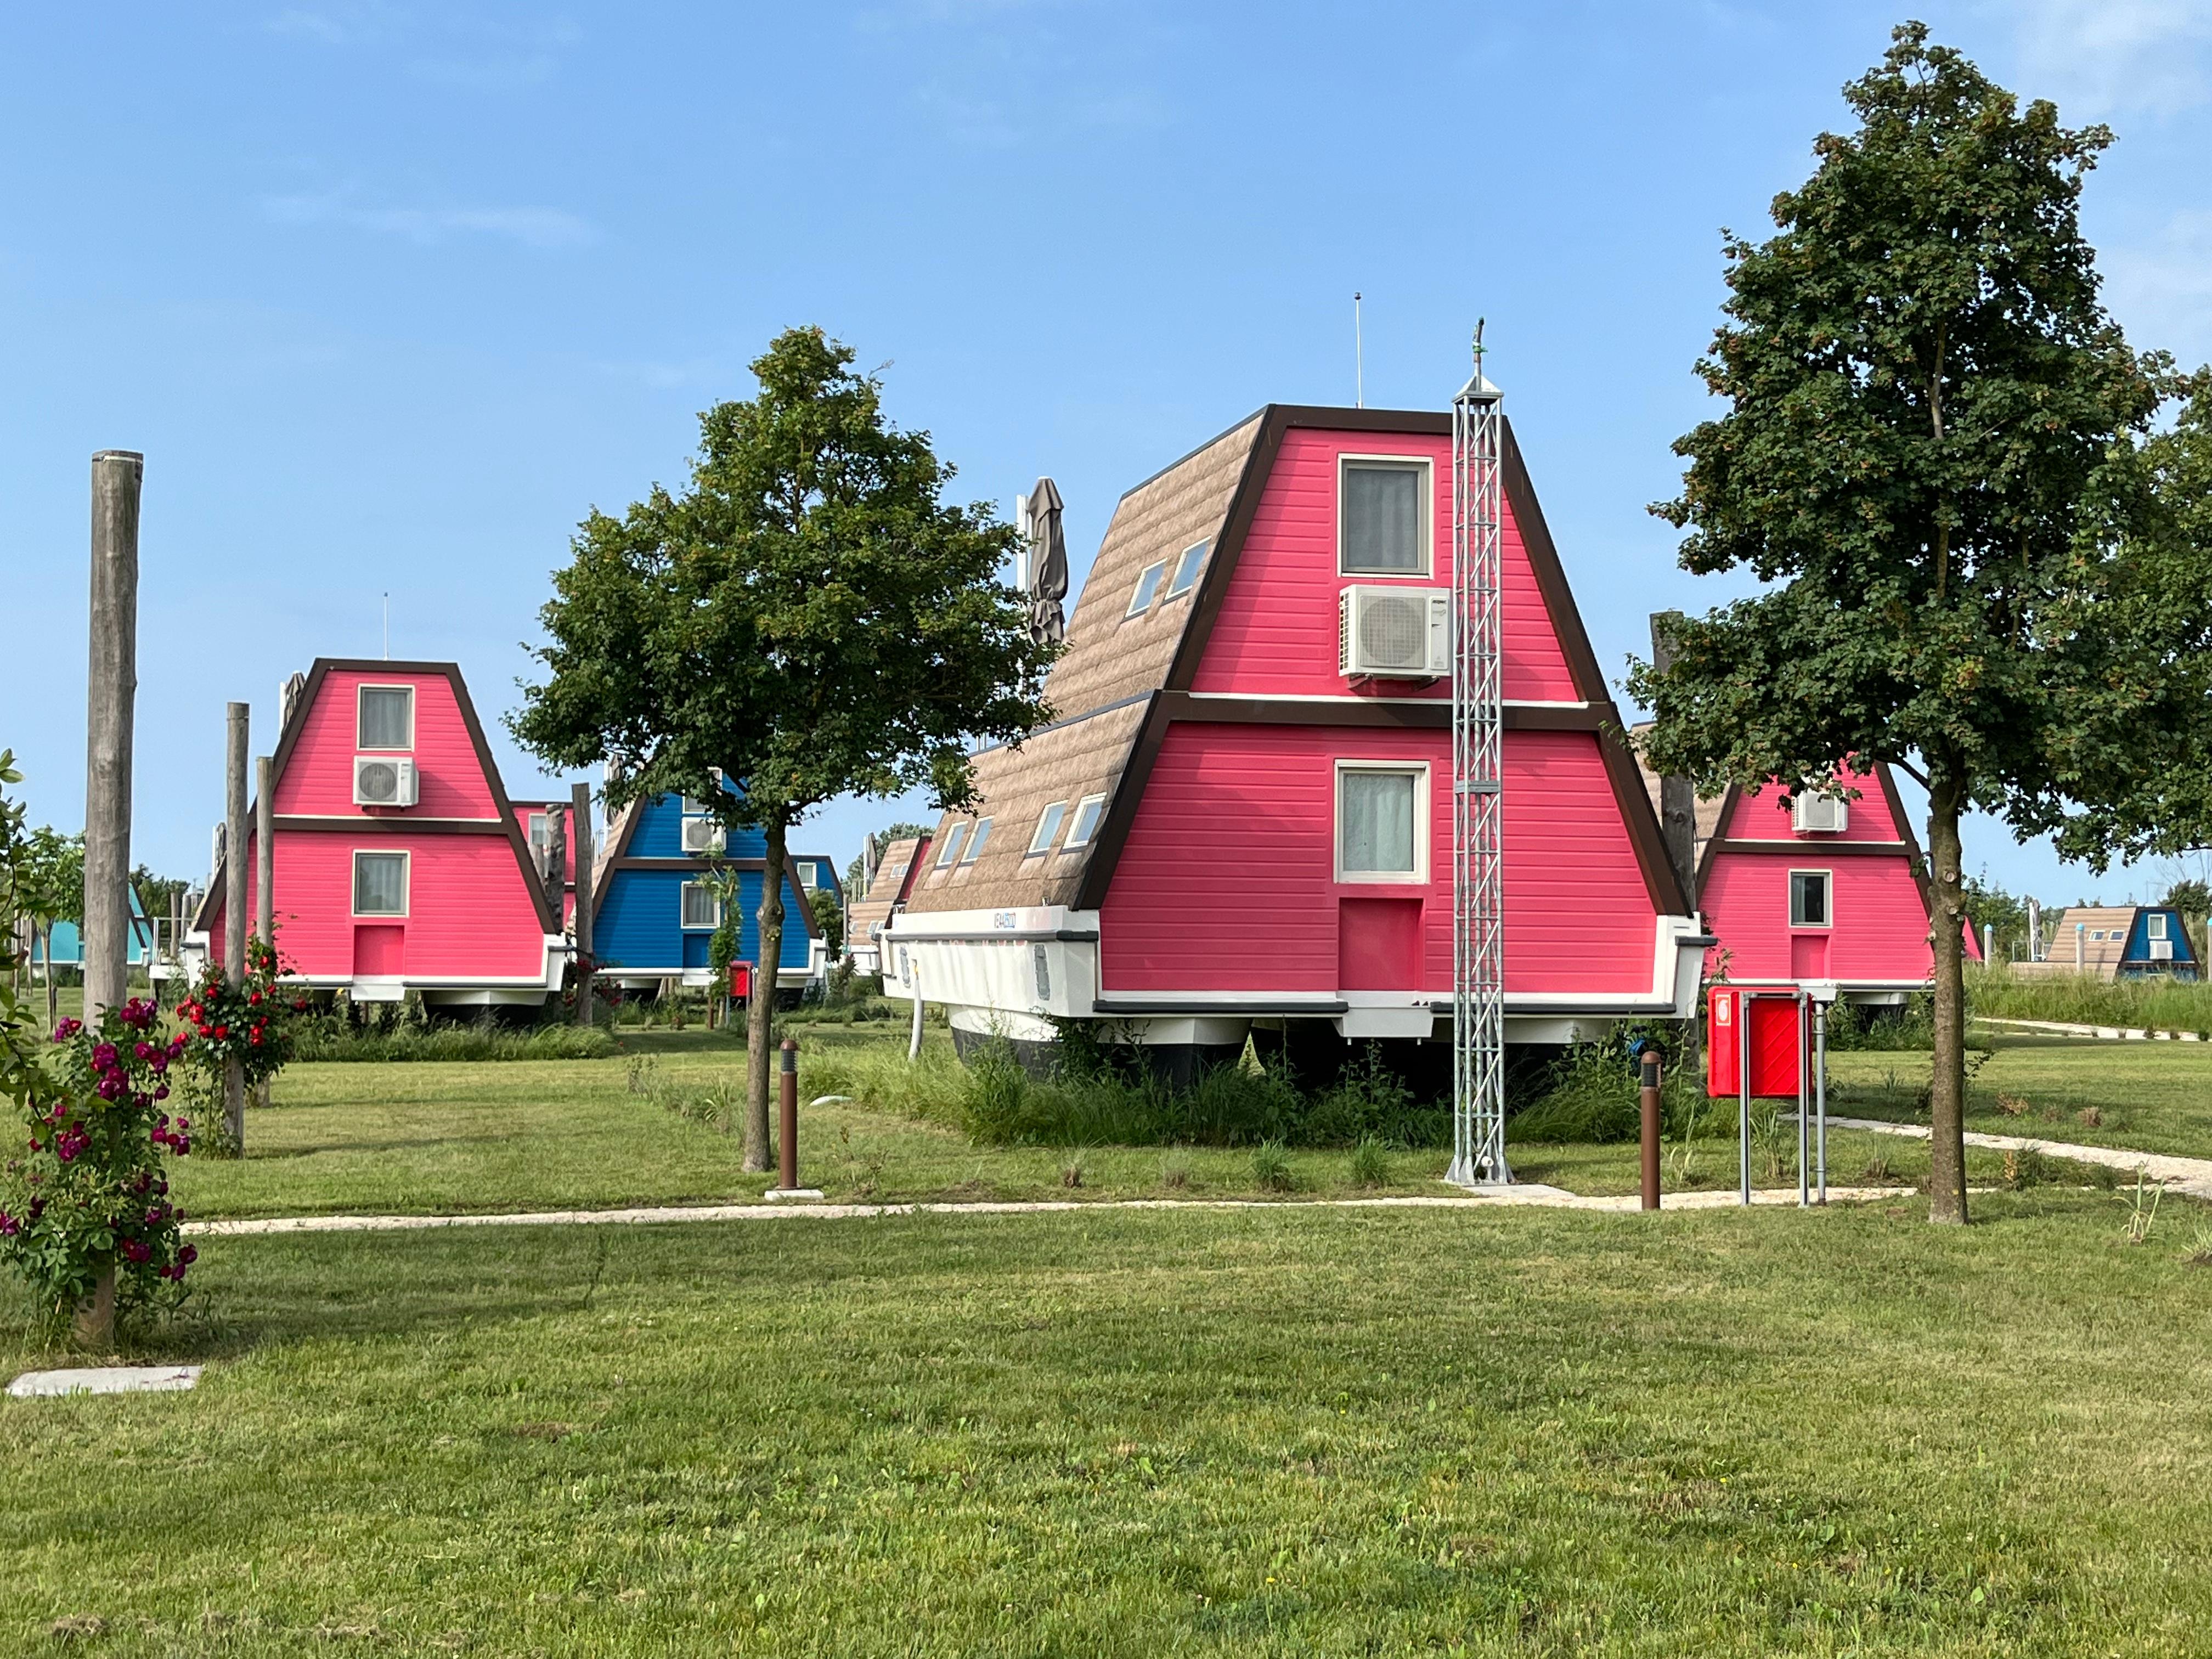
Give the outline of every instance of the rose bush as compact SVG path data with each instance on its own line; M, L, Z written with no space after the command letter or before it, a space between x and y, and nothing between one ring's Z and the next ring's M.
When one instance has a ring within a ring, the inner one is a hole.
M311 1005L300 988L282 983L284 966L272 944L253 938L247 941L243 980L236 986L229 985L219 963L210 963L198 982L188 988L178 1004L177 1015L192 1038L183 1054L185 1095L202 1115L211 1146L222 1152L221 1107L226 1061L238 1059L249 1094L290 1062Z
M161 1039L158 1012L150 1001L136 1000L106 1012L97 1030L65 1019L54 1031L55 1060L51 1066L21 1066L12 1079L23 1136L0 1167L0 1256L29 1284L42 1306L60 1317L100 1293L108 1279L121 1307L174 1305L197 1250L180 1237L184 1212L170 1201L165 1158L190 1152L191 1122L169 1112L170 1076L189 1043L185 1035ZM16 1024L8 1036L20 1054L22 1028Z

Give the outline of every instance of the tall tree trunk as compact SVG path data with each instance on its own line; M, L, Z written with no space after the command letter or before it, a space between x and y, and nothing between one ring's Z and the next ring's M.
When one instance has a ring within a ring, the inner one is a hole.
M775 1057L773 1018L784 921L783 890L787 864L787 823L780 815L766 823L763 894L757 915L758 945L749 1007L748 1041L748 1101L743 1164L747 1171L766 1171L770 1166L769 1110Z
M53 958L52 924L48 924L40 929L41 950L45 963L47 1013L47 1029L50 1032L56 1028L58 1019L58 990Z
M1966 1016L1963 971L1960 823L1964 794L1953 769L1932 763L1929 779L1930 926L1934 959L1934 1047L1930 1102L1931 1122L1930 1221L1962 1225L1968 1220L1963 1135L1965 1097L1964 1054Z

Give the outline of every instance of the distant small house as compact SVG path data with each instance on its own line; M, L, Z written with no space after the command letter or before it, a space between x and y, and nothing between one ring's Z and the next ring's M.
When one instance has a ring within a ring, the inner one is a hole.
M348 992L356 1002L400 1000L412 991L435 1007L542 1005L562 986L570 950L562 931L568 897L542 874L531 841L546 836L565 803L514 803L507 797L459 667L451 663L319 659L288 696L272 766L273 896L279 947L299 982ZM192 921L187 956L220 961L225 933L226 877L222 856ZM250 916L257 850L250 831L242 848Z
M1802 794L1793 804L1778 787L1753 794L1736 787L1696 803L1697 901L1707 927L1719 942L1707 959L1709 975L1722 968L1736 981L1835 982L1853 1002L1893 1003L1928 981L1933 966L1924 863L1888 769L1878 764L1867 777L1846 780L1858 797L1844 800ZM1660 779L1645 768L1644 780L1656 808Z
M154 940L154 924L148 917L135 884L129 888L131 921L126 940L127 966L142 969L149 964ZM70 921L58 921L52 927L51 935L53 964L65 968L82 968L83 957L82 942L78 925ZM34 935L30 943L29 959L33 966L43 967L46 960L44 946Z
M759 961L758 911L767 855L764 834L756 829L726 832L701 800L665 794L631 803L611 822L594 884L594 951L602 979L633 988L672 980L701 987L711 981L710 945L724 913L705 877L713 869L733 870L739 879L740 933L735 960ZM809 900L813 889L835 880L832 861L817 854L793 854L787 875L784 927L777 982L780 989L798 990L825 972L827 953Z
M925 865L932 837L927 835L896 840L887 845L866 896L851 907L848 945L859 973L880 974L885 970L880 939L884 928L904 904Z
M2081 974L2105 981L2153 975L2171 975L2179 980L2195 981L2201 968L2179 910L2165 906L2131 906L2074 907L2058 913L2042 961L2013 963L2014 971L2030 975Z

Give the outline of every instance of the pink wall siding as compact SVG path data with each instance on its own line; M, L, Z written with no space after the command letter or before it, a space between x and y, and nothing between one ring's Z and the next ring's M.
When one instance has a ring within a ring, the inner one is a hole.
M1255 989L1333 993L1340 988L1339 899L1419 898L1424 905L1421 946L1427 988L1448 995L1452 977L1448 733L1177 722L1168 732L1102 910L1102 980L1107 991ZM1592 734L1516 731L1504 737L1505 874L1509 992L1650 993L1655 915ZM1340 758L1426 760L1431 765L1431 880L1422 887L1336 883L1334 878L1334 760ZM1367 957L1355 947L1353 971L1368 977Z
M422 835L331 830L279 830L275 847L276 913L279 950L300 973L319 979L389 971L356 966L356 925L395 927L404 933L404 973L411 979L539 979L544 972L544 932L503 834ZM356 918L352 913L352 855L356 850L410 852L410 915L404 918ZM221 905L210 931L215 957L222 959ZM249 865L249 907L253 883Z
M1837 841L1890 842L1905 839L1902 829L1895 821L1877 778L1849 778L1849 786L1860 791L1857 798L1848 800L1847 828L1841 835L1825 834L1800 837L1792 827L1792 812L1778 787L1769 787L1757 795L1741 794L1735 804L1730 824L1721 832L1732 838L1831 842Z
M443 675L410 672L375 673L334 670L325 677L276 790L276 811L285 816L364 815L352 800L352 763L357 750L356 693L360 685L406 684L416 687L415 747L410 752L420 774L420 804L406 811L425 817L487 817L497 815L493 793L465 726L452 683ZM386 808L377 816L397 816Z
M1717 856L1700 898L1711 928L1728 954L1728 971L1733 979L1834 979L1846 982L1915 982L1927 978L1932 967L1928 914L1905 853L1892 857L1857 854L1840 857L1823 850L1837 842L1895 842L1904 838L1876 780L1857 781L1862 795L1850 804L1850 822L1844 835L1796 835L1778 789L1740 796L1723 832L1729 838L1774 843L1775 851L1723 851ZM1832 924L1826 929L1796 929L1790 926L1789 872L1802 869L1832 872ZM1718 966L1716 951L1708 969Z
M1332 432L1293 428L1284 438L1194 684L1195 690L1251 695L1343 696L1355 690L1337 674L1338 594L1346 585L1401 580L1415 585L1449 586L1450 579L1450 446L1448 439L1433 435ZM1339 457L1346 453L1422 456L1432 462L1434 568L1428 577L1394 579L1337 574L1337 477ZM1572 701L1577 697L1509 508L1504 536L1504 696L1511 700ZM1449 687L1440 683L1422 692L1403 684L1368 687L1374 695L1449 696ZM1174 606L1156 606L1150 615L1124 625L1132 628L1163 626Z

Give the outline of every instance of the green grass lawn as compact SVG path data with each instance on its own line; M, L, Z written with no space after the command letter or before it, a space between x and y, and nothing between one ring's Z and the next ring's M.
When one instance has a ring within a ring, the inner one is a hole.
M772 1178L742 1172L740 1143L716 1123L670 1109L659 1097L728 1106L743 1098L743 1047L722 1034L690 1030L625 1036L623 1057L596 1061L296 1065L277 1079L272 1108L250 1111L245 1162L188 1158L174 1165L174 1189L190 1212L204 1218L316 1213L441 1213L726 1201L758 1196ZM1443 1150L1391 1152L1382 1188L1355 1187L1346 1152L1294 1149L1288 1156L1296 1185L1290 1194L1261 1191L1249 1149L979 1147L946 1124L884 1109L865 1097L851 1103L802 1109L802 1178L834 1198L893 1201L963 1199L1334 1196L1437 1191L1449 1159ZM1519 1176L1586 1193L1632 1193L1638 1182L1635 1146L1509 1146ZM1912 1142L1842 1132L1831 1138L1832 1180L1914 1181L1925 1173L1926 1150ZM1686 1164L1670 1151L1668 1187L1731 1187L1736 1179L1733 1104L1722 1102ZM815 1057L855 1052L895 1063L860 1075L881 1078L903 1066L903 1038L866 1028L799 1027L811 1103ZM1794 1185L1794 1133L1784 1129L1759 1152L1755 1174L1761 1185ZM1982 1177L1996 1170L1992 1158L1975 1165Z
M1972 1079L1967 1117L1970 1130L2212 1158L2212 1044L2051 1040L2001 1037ZM1843 1115L1926 1122L1921 1102L1932 1060L1926 1052L1850 1052L1831 1054L1832 1111Z
M191 1395L0 1403L0 1644L8 1652L245 1656L325 1652L517 1655L2202 1653L2212 1601L2212 1276L2181 1261L2178 1228L2128 1249L2112 1196L2045 1191L1987 1199L1971 1231L1931 1230L1921 1205L1665 1216L1266 1209L222 1240L204 1257L204 1322L174 1328L163 1348L214 1367Z

